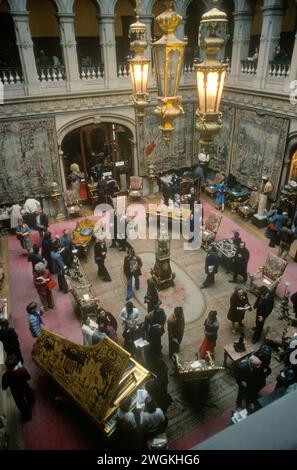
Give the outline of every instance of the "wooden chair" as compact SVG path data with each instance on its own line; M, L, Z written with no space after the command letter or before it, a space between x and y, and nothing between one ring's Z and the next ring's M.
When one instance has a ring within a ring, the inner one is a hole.
M260 276L250 276L251 280L251 284L250 288L251 292L257 294L261 286L266 286L270 292L274 292L276 289L281 279L286 267L288 263L284 260L275 255L270 253L267 257L266 261L263 267L259 267L258 272L255 274L260 273Z
M81 210L81 208L78 197L76 192L71 190L67 190L64 194L63 192L63 198L66 209L67 216L72 217L82 216Z
M136 176L131 176L130 179L129 198L141 198L143 193L142 191L142 187L143 183L142 177Z
M249 199L243 202L241 202L237 210L238 210L238 214L242 216L246 219L250 218L250 217L256 213L258 206L259 200L259 196L260 198L259 192L255 191L252 191L252 192Z

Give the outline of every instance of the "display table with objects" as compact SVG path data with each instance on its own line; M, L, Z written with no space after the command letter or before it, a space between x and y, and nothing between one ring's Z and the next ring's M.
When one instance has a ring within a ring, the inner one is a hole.
M227 186L225 188L225 199L226 205L230 208L232 212L236 212L238 208L238 207L242 205L243 201L245 201L249 198L251 191L248 189L239 185L238 185L233 188L231 188Z
M236 245L234 245L230 239L222 239L224 240L219 240L214 243L214 244L217 249L221 264L225 266L228 271L231 271L232 269L233 264L236 252Z
M72 241L73 245L77 248L80 253L86 256L92 240L93 238L95 226L97 222L96 220L91 220L86 218L78 222L75 229L72 233Z
M164 206L158 206L150 203L146 211L147 216L157 217L158 221L162 221L162 219L167 219L170 221L176 221L182 223L186 223L191 215L191 211L188 209L180 208L172 206L173 207L162 205Z
M241 352L237 352L234 347L234 342L227 344L224 348L224 360L223 364L226 369L227 367L227 359L229 358L232 362L232 366L236 365L237 364L243 359L248 357L254 353L255 349L253 345L246 341L244 341L245 350Z

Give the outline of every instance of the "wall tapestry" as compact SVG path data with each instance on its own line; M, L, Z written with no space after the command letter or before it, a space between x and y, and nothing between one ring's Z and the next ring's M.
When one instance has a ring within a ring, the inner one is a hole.
M289 125L289 120L270 115L248 110L238 109L236 111L233 144L233 154L230 172L234 175L239 182L245 186L252 188L260 185L262 176L267 175L273 186L273 191L272 196L275 197L278 188L284 155Z
M0 198L3 203L9 204L18 199L22 200L31 194L39 196L43 194L45 195L49 193L50 185L53 181L60 182L58 166L58 149L56 137L55 122L53 118L40 118L36 119L29 119L10 121L0 121Z
M159 117L154 114L154 107L150 106L147 110L147 114L144 119L144 123L140 132L140 142L143 142L144 149L140 152L144 159L140 162L140 167L139 171L141 175L147 175L147 166L151 163L155 164L156 171L161 172L167 171L171 169L177 169L185 167L189 167L192 165L193 151L193 142L195 137L192 131L193 127L194 113L194 104L190 103L183 103L185 114L179 116L174 122L175 129L172 133L171 141L168 146L163 140L159 126L160 122Z
M228 172L229 161L231 152L232 132L234 118L235 108L224 105L221 108L223 115L223 126L218 135L214 139L214 143L211 149L210 155L211 157L209 163L208 168L214 171L220 173L224 173L226 176Z

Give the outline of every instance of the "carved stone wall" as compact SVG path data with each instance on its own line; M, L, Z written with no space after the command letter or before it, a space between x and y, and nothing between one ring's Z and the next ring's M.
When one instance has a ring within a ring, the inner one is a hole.
M59 181L58 160L58 150L56 137L55 120L53 117L41 117L34 119L26 119L10 121L0 121L0 199L2 203L10 203L17 199L22 199L32 194L38 196L49 193L50 183Z

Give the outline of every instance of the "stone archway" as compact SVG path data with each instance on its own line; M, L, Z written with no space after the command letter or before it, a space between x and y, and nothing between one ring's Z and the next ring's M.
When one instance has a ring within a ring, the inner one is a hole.
M285 155L283 168L281 180L279 189L284 186L287 182L290 176L292 161L294 155L297 150L297 131L292 133L288 136L286 151Z
M76 119L73 119L60 127L57 124L57 137L59 148L60 168L62 179L62 184L63 190L66 190L66 177L64 165L64 159L62 147L62 143L65 137L72 132L92 125L111 124L124 127L131 133L132 153L131 157L132 167L134 170L134 174L138 174L138 163L135 142L135 124L132 118L120 116L115 114L107 113L103 113L101 114L84 115Z

